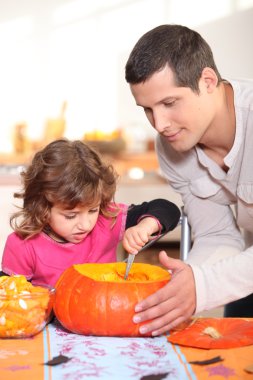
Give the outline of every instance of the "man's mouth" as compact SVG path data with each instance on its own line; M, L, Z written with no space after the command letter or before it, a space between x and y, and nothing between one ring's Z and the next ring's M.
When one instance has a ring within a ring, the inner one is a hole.
M169 135L162 135L169 141L176 141L174 140L178 139L179 136L181 132L181 130L178 131L174 133L170 133Z

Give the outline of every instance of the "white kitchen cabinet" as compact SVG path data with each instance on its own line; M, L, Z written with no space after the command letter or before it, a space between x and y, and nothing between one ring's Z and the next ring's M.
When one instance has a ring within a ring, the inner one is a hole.
M1 260L2 254L6 239L8 235L8 234L12 232L9 222L10 217L12 213L18 210L15 206L16 203L16 205L20 204L20 201L14 198L13 197L13 193L19 190L20 189L18 185L19 184L15 185L14 184L10 185L4 184L6 185L2 185L0 181L0 208L1 212L0 219L0 262Z

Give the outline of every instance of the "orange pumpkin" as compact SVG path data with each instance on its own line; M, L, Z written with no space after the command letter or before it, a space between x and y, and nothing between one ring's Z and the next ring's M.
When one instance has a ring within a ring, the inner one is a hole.
M170 275L167 271L157 266L147 264L137 263L133 264L127 280L123 280L126 267L126 263L118 263L100 264L96 263L94 264L86 264L74 265L67 269L60 277L56 285L56 296L54 306L54 311L57 318L66 329L79 334L106 336L140 336L139 331L140 324L133 323L134 308L137 303L162 287L169 281Z
M212 349L221 348L219 349L245 346L253 344L253 321L251 320L236 318L199 318L187 327L179 331L174 332L168 337L168 341L179 345L199 348Z

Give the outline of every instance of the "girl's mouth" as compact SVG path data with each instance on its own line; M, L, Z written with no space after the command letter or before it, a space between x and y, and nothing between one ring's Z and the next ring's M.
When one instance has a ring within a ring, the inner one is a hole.
M77 232L79 233L75 233L73 234L74 238L79 239L77 240L81 240L85 238L88 234L88 232Z

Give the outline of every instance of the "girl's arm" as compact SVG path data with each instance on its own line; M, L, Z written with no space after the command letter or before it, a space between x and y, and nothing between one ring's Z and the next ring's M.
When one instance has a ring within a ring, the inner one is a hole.
M144 202L139 205L131 205L128 210L126 224L126 229L133 226L137 225L139 221L145 217L153 217L158 220L162 227L162 232L167 232L174 229L177 225L181 214L179 208L173 203L167 200L163 199L156 199L149 202Z
M122 243L124 248L127 252L135 254L155 235L172 230L177 226L180 216L180 211L176 205L164 199L157 199L149 202L145 202L140 205L131 205L128 211L126 223L126 230L124 234Z

